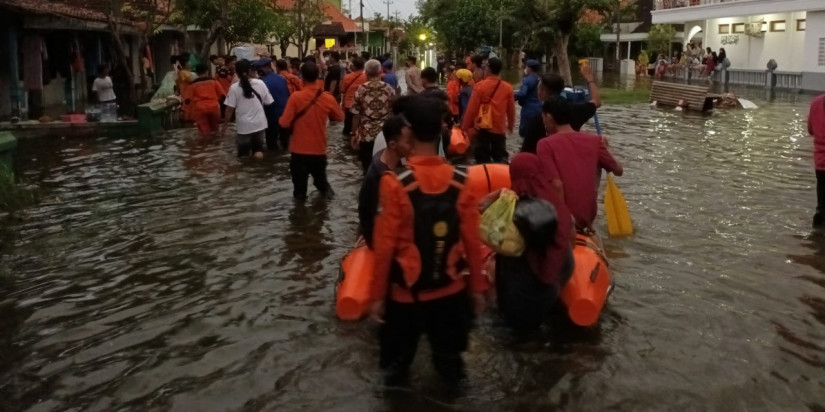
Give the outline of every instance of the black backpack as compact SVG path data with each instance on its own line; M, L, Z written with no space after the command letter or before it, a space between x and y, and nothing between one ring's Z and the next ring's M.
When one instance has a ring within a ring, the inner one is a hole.
M398 178L410 198L414 212L414 242L419 252L421 259L421 271L418 279L410 289L415 297L422 291L442 288L451 284L454 280L448 273L448 265L447 261L450 253L460 241L460 216L457 208L458 198L467 176L465 167L455 167L451 183L444 192L436 194L426 194L420 190L412 171L405 169L398 174ZM392 281L406 287L403 278L397 277Z

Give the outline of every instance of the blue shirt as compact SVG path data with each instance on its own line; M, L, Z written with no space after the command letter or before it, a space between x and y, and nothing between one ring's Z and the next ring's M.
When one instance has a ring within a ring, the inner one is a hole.
M398 81L397 77L395 73L391 71L384 74L384 82L394 88L394 89L398 87Z
M542 104L538 97L538 92L539 76L535 73L531 73L524 77L520 89L514 95L515 100L521 105L521 119L519 129L520 136L524 136L531 119L541 114Z
M286 79L281 75L274 73L268 73L261 77L261 79L267 87L274 100L273 104L264 107L268 122L277 126L277 121L284 112L289 95L288 85ZM269 121L274 119L274 122Z
M464 85L466 86L461 87L459 95L459 119L463 119L466 110L469 104L469 101L473 93L473 87L469 85Z

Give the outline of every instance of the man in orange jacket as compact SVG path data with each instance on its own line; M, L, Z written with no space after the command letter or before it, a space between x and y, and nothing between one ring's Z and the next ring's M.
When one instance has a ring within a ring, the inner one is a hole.
M449 65L447 71L447 75L448 83L447 81L446 91L449 98L449 104L450 112L453 118L453 122L457 122L459 115L459 97L461 85L459 80L455 73L456 69L454 65Z
M364 71L365 61L362 57L355 57L352 62L352 72L345 75L341 88L341 93L343 96L343 105L345 113L344 127L343 132L344 136L351 136L353 131L352 126L354 115L351 110L354 104L355 94L359 87L365 83L367 79Z
M201 136L205 137L217 133L219 129L221 116L220 103L225 98L226 93L220 83L209 76L208 70L208 66L204 64L198 64L196 67L196 73L198 76L187 88L183 97L184 106L188 108L191 118L195 123L199 131Z
M404 382L414 357L420 334L427 334L431 346L435 368L446 380L455 381L464 378L464 366L461 354L467 347L468 335L472 325L473 313L480 314L485 304L483 294L487 286L482 274L480 251L478 197L465 188L467 176L463 168L452 166L439 156L437 146L441 133L443 103L439 100L415 95L416 102L400 115L405 122L401 138L402 144L409 145L414 155L408 158L407 169L396 175L389 173L382 177L379 190L379 206L374 228L375 276L372 286L370 315L372 319L382 324L380 332L380 364L390 385ZM469 268L469 277L460 275L464 268Z
M488 74L486 78L476 84L462 123L462 128L470 135L475 134L475 158L477 163L506 162L509 156L506 149L506 143L507 133L513 133L515 122L515 103L513 87L498 76L502 68L502 62L497 58L491 58L488 62ZM480 110L484 107L489 107L492 120L492 127L481 129L476 125Z
M313 176L313 184L327 199L333 198L334 193L328 182L326 173L327 161L327 121L343 121L344 115L338 103L332 95L323 91L318 84L319 68L313 63L304 63L301 68L303 85L301 90L290 95L284 112L279 121L280 127L294 131L289 142L290 160L290 171L294 187L293 196L299 200L306 199L309 175Z

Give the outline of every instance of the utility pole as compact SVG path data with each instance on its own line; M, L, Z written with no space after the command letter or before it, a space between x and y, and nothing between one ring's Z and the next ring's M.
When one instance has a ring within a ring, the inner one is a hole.
M352 18L352 0L349 0L349 4L348 9L349 18Z
M503 20L504 16L503 3L500 7L499 16L500 27L499 44L499 52L502 56L503 58Z
M368 34L365 29L364 16L364 5L363 0L361 0L360 3L361 25L362 32L365 33L365 38L364 47L365 45L363 52L364 50L365 52L368 47Z
M391 0L385 0L384 2L387 6L387 13L386 17L387 23L387 27L390 28L391 26L389 23L391 19L390 14L390 5L394 2ZM385 38L385 46L389 44L391 50L391 44L389 40L390 31L387 31L387 35Z

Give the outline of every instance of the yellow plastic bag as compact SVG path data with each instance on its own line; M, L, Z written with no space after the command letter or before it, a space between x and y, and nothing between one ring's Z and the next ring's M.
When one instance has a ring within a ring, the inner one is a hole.
M497 253L507 256L516 257L521 256L525 249L525 242L513 221L513 217L518 197L516 193L510 190L505 189L501 191L500 197L485 210L482 216L479 230L483 242Z

